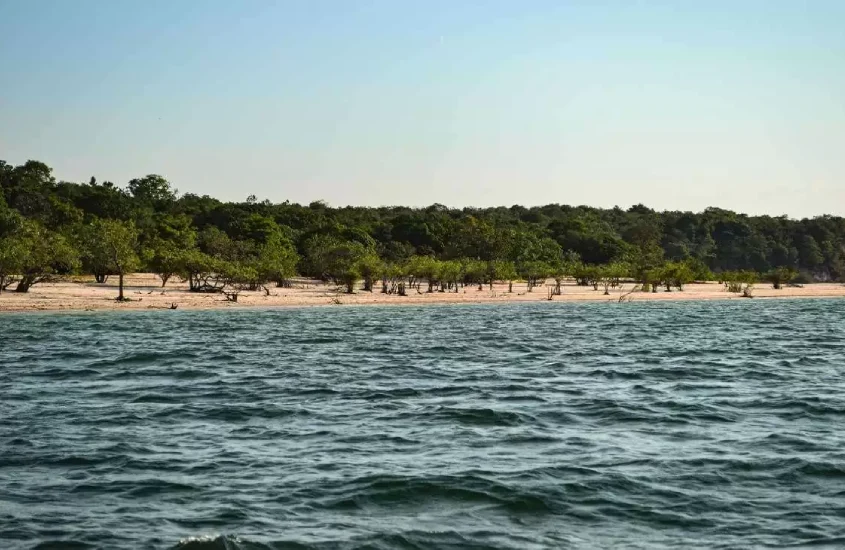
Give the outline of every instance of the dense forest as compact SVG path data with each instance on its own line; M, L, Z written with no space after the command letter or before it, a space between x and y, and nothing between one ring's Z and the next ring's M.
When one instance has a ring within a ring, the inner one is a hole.
M682 288L685 282L715 278L721 280L766 277L777 285L793 279L828 281L845 279L845 218L828 216L797 220L785 217L749 216L711 207L699 213L668 211L660 213L639 204L626 210L559 205L453 209L437 204L423 208L395 207L331 207L319 200L308 205L259 201L253 195L236 204L190 193L180 195L163 176L151 175L129 181L125 188L93 177L86 183L57 181L48 165L34 160L18 166L0 162L0 290L27 291L37 283L72 274L89 274L102 283L109 275L121 278L121 300L123 274L139 270L159 274L163 285L173 276L187 281L194 292L215 292L230 287L259 289L271 282L283 287L296 274L333 281L352 292L360 284L364 290L403 293L406 285L423 285L429 291L451 291L460 285L527 280L530 289L548 279L570 278L597 287L629 277L647 288Z

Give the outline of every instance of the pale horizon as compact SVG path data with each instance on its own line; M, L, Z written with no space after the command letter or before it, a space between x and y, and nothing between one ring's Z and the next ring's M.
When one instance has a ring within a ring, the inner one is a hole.
M845 39L839 24L845 17L845 4L818 1L802 7L785 2L710 3L706 6L660 7L611 2L595 5L534 1L520 6L494 2L481 7L437 3L397 5L386 2L301 4L258 2L237 6L218 1L121 5L98 1L75 4L52 1L17 3L0 1L0 57L7 82L0 96L0 159L16 165L34 159L51 165L58 180L85 182L92 176L123 187L131 179L151 173L165 175L179 191L233 201L256 198L305 204L322 199L332 206L428 206L437 202L453 208L559 204L625 208L640 203L656 210L700 211L712 206L747 214L803 218L826 214L845 215Z

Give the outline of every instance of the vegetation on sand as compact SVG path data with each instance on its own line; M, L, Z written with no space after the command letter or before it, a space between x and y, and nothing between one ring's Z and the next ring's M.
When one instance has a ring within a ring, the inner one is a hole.
M711 207L702 212L657 212L641 205L609 209L559 205L451 209L438 204L423 208L393 207L331 207L320 201L305 205L259 201L252 195L242 202L226 202L190 193L180 195L163 176L151 175L131 180L125 187L93 179L83 183L58 181L48 166L35 160L16 166L0 161L0 291L26 292L35 285L68 274L91 274L99 284L118 277L118 300L125 300L122 281L127 273L141 269L159 275L163 287L174 277L184 279L192 292L227 292L236 298L238 291L265 289L271 284L284 287L297 274L332 282L345 292L378 291L388 294L451 292L490 289L495 281L506 282L510 293L516 280L526 281L528 293L541 285L550 285L549 298L561 294L565 278L607 294L627 279L646 291L680 292L692 281L721 280L728 292L749 294L757 280L769 281L776 289L796 281L832 281L845 279L845 219L832 216L798 220L766 216L753 217Z

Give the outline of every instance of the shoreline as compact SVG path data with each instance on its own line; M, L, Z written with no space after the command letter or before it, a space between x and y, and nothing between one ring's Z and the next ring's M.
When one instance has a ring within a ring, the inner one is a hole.
M406 297L379 293L380 284L373 293L358 290L355 294L345 294L333 285L305 279L295 279L291 288L270 288L269 295L263 291L245 291L240 293L237 302L227 301L222 294L201 294L189 292L185 283L173 282L162 288L160 280L153 274L134 274L126 277L125 295L133 301L116 303L116 277L101 285L85 278L37 285L28 293L0 292L0 313L55 312L142 311L169 309L175 303L176 309L193 310L304 307L386 306L472 304L497 304L549 302L547 286L541 286L528 293L526 283L513 283L513 293L507 293L508 284L494 283L492 290L486 285L479 291L476 286L460 288L459 292L428 292L411 288ZM603 290L576 286L573 280L562 285L562 295L553 297L552 302L586 303L591 302L619 302L622 295L626 302L745 300L749 299L726 291L723 285L715 282L690 284L682 291L635 292L627 294L635 285L628 282L604 295ZM753 299L845 298L845 285L838 283L816 283L797 287L791 287L775 290L768 283L754 287Z

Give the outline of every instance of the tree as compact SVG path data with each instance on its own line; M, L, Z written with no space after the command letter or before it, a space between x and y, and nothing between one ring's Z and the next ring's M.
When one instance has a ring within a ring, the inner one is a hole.
M95 222L82 227L76 234L76 240L77 248L80 252L81 267L84 272L92 274L95 278L96 282L101 284L107 282L109 275L115 274L109 269L110 263L108 253L104 247L100 246L100 237L98 233L102 228L102 224Z
M528 283L528 292L532 292L533 288L542 284L549 275L551 268L547 263L540 261L530 261L522 263L520 274Z
M340 245L341 241L335 237L324 234L317 234L308 238L304 244L304 254L301 261L301 271L305 274L324 280L330 279L331 261L331 251L336 247Z
M158 209L162 209L167 207L176 200L176 190L172 188L169 182L162 176L152 174L144 177L131 180L128 185L128 190L134 199L142 204L154 207Z
M758 278L756 273L748 270L741 271L734 271L724 272L720 275L728 292L737 293L745 293L749 295L752 287L756 283Z
M712 272L702 260L698 258L689 258L683 262L691 273L694 281L706 282L714 280L714 275Z
M373 287L375 280L381 276L385 268L384 264L380 258L375 253L369 252L357 260L357 271L363 279L364 283L363 291L373 292Z
M612 287L618 286L621 279L626 276L629 270L628 266L620 262L616 262L597 267L598 273L598 280L604 290L604 295L609 295L609 289Z
M794 280L797 275L797 271L795 269L788 267L782 266L769 271L765 276L765 280L771 283L774 289L781 289L783 284L788 284Z
M26 252L18 234L23 223L23 218L14 210L7 208L2 194L0 194L0 293L17 281L16 276L21 272L21 261ZM0 170L4 169L3 164L0 160Z
M19 279L15 292L27 293L33 285L47 281L57 274L69 273L79 267L79 254L63 235L48 230L38 223L27 220L23 224L20 231L14 238L18 239L19 245L16 263Z
M666 292L671 292L671 287L676 287L679 291L683 291L684 285L693 282L695 278L691 269L685 262L667 262L663 267L656 270L657 273L656 278L665 285Z
M594 290L598 290L602 273L600 266L594 265L585 265L580 263L575 265L572 272L577 282L581 286L592 286Z
M513 283L519 276L513 263L509 261L501 260L493 261L493 267L494 279L500 281L504 281L508 283L508 292L512 293L513 289L512 287Z
M22 260L27 252L23 247L23 243L18 240L11 238L2 238L0 241L0 292L5 290L14 283L18 281L17 276L21 271Z
M73 235L85 269L103 282L109 274L108 261L96 257L95 237L85 228L98 218L135 223L143 268L158 273L165 285L173 272L191 273L191 288L213 291L226 282L225 272L250 274L250 287L275 279L283 283L293 272L292 262L299 256L298 270L306 275L343 284L357 271L368 290L380 275L386 291L401 293L410 284L418 290L427 281L429 290L455 291L467 284L490 285L501 276L499 262L511 262L516 272L505 277L512 286L513 277L525 277L531 290L542 281L537 268L555 277L554 293L561 292L563 277L575 274L578 284L594 286L619 284L592 271L619 261L630 263L630 275L647 290L654 283L683 288L688 278L662 272L666 259L674 271L681 262L692 272L693 281L711 280L716 273L754 271L760 276L783 266L797 270L809 281L845 280L845 217L827 216L796 220L781 216L750 216L712 207L700 212L657 212L639 204L626 210L552 204L532 207L450 208L437 204L424 208L399 207L333 207L322 201L306 205L264 201L222 202L208 196L186 195L179 197L165 177L152 175L130 181L125 188L92 178L80 183L57 180L48 165L33 159L16 167L0 160L0 238L5 244L5 265L36 257L19 227L22 220L36 224L45 232L38 246L59 245ZM18 273L4 276L5 285L13 279L25 290L33 279ZM47 278L69 271L61 262L45 266ZM364 248L351 264L342 259L350 250L348 242ZM563 252L581 254L571 264Z
M462 264L458 261L452 260L449 260L441 262L439 278L441 286L441 292L445 292L447 290L452 290L456 293L458 293L458 283L462 275Z
M124 278L126 274L136 271L140 265L138 254L138 232L133 222L123 222L115 220L97 220L94 225L93 239L90 243L93 255L103 262L104 267L110 272L117 274L119 278L119 293L116 301L126 301L124 294Z
M407 271L420 281L425 280L427 283L427 292L433 292L440 278L442 270L442 263L430 256L414 256L409 259L407 266Z
M463 283L466 285L477 285L479 291L483 290L483 284L485 283L488 273L487 262L483 261L464 258L461 260L463 276Z
M183 261L183 257L187 250L178 246L170 241L158 240L152 246L149 256L148 265L152 272L158 275L162 282L162 288L164 288L171 277L179 272Z
M221 274L226 271L226 261L215 258L197 249L186 251L180 256L178 274L189 283L189 291L194 292L220 292L226 284L225 278Z
M374 252L357 241L339 241L335 239L327 239L321 238L310 242L309 246L308 259L313 273L319 273L322 278L333 280L337 284L345 285L347 293L353 293L355 283L361 278L360 266L358 262Z
M275 282L278 287L289 286L288 280L296 275L296 266L300 259L292 244L279 235L272 235L264 245L259 248L256 255L255 266L258 275L262 280Z
M237 253L237 249L235 244L232 240L225 232L214 226L208 226L198 233L197 239L200 250L209 256L221 259L230 260L235 259Z

